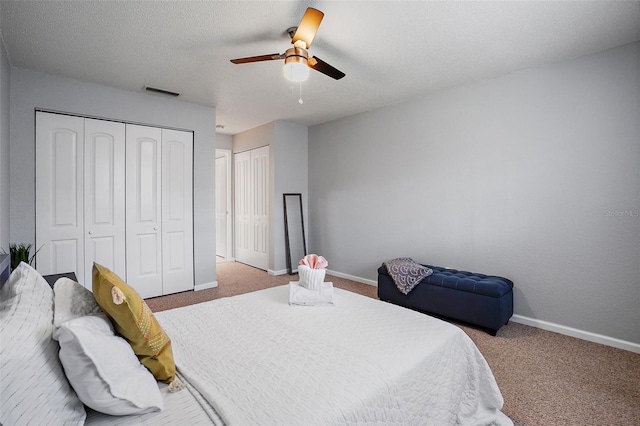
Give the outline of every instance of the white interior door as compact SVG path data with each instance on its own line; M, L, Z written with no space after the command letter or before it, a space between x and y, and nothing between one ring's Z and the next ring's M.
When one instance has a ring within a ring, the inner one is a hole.
M252 235L250 239L252 242L250 253L250 264L258 268L268 270L268 257L269 253L268 249L269 239L269 147L265 146L251 151L251 231Z
M90 289L92 288L92 265L96 262L108 268L124 279L126 275L125 261L125 124L102 120L85 119L84 194L84 244L85 248L84 265L84 277L77 276L81 284Z
M135 125L126 125L126 273L126 280L144 298L157 296L162 294L161 214L161 148L162 131L158 128Z
M234 155L235 190L235 254L236 260L264 270L268 270L269 220L269 147L267 146Z
M162 232L162 254L163 282L162 287L163 295L193 289L194 285L193 268L193 216L192 175L193 153L193 134L189 132L162 129Z
M42 274L51 274L69 272L74 272L79 279L84 278L83 184L84 136L84 119L65 115L36 112L36 248L40 248L37 258L37 269Z
M230 207L228 200L230 195L228 189L230 184L228 174L230 174L229 165L229 152L225 150L216 150L215 172L216 222L216 255L225 258L230 257L228 252L230 248L227 243L229 235L228 236L229 212Z
M251 216L250 215L250 174L251 152L246 150L245 152L234 154L234 170L235 182L234 186L235 194L234 212L235 218L234 222L235 224L235 257L238 262L249 263L250 258L249 251L250 251L249 232Z

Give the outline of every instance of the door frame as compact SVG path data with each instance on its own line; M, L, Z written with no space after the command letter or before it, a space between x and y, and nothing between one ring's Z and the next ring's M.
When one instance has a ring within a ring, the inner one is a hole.
M234 214L232 200L233 183L232 178L232 150L228 149L217 149L215 151L215 159L224 157L227 171L226 176L227 185L226 192L227 196L226 197L227 208L226 217L226 236L227 254L226 261L235 261L233 230L234 229L233 224ZM215 185L215 191L219 190L217 181Z

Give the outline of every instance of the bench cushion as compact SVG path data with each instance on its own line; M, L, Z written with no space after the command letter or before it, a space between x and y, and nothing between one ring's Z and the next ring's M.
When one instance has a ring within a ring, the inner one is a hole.
M424 265L433 270L432 274L421 282L424 283L483 295L498 298L512 290L513 286L513 282L506 278L450 269L434 266Z

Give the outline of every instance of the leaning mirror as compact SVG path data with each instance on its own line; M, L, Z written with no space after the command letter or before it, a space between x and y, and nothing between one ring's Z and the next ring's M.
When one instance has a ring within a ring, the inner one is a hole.
M285 243L287 268L288 274L291 275L297 272L297 266L300 260L307 254L304 227L302 200L302 194L298 193L283 193L284 213Z

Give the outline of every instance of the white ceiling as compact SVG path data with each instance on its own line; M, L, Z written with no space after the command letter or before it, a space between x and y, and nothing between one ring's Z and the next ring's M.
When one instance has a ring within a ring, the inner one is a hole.
M435 2L423 1L198 1L103 1L2 1L0 28L11 65L135 91L148 85L182 93L178 99L217 107L217 123L225 126L221 133L234 134L274 120L285 120L312 125L425 95L437 90L506 74L517 70L590 53L640 40L640 1L506 1ZM339 82L315 71L302 86L303 105L298 104L299 87L283 78L281 61L236 65L229 62L233 58L283 52L290 46L286 28L297 25L308 5L324 11L325 17L309 51L347 74Z

